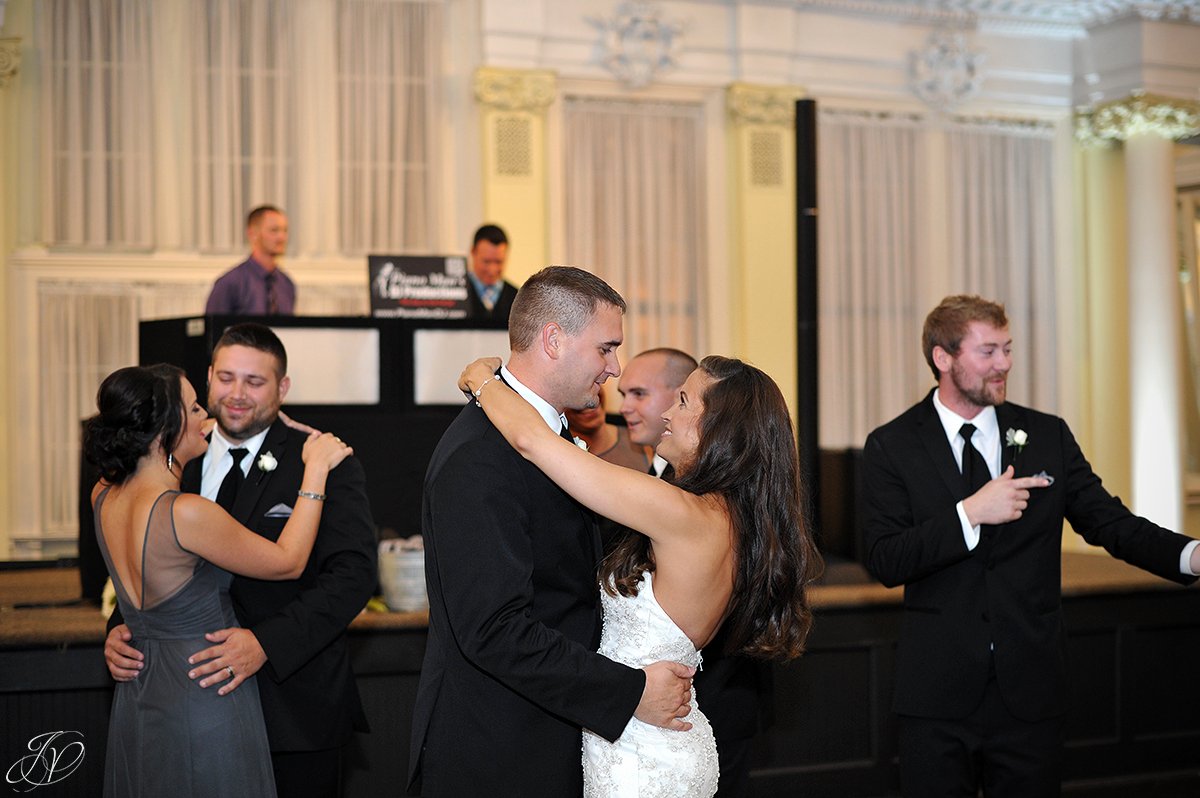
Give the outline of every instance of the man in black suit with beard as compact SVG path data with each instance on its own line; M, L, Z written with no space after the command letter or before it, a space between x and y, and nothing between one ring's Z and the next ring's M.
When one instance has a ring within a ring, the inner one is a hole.
M904 611L896 671L894 710L899 715L900 783L904 796L976 796L980 787L988 798L1033 798L1060 794L1063 719L1067 689L1061 609L1061 532L1064 519L1091 544L1166 579L1190 585L1200 568L1197 542L1134 515L1103 488L1062 419L1005 401L1011 342L1004 307L974 296L951 296L930 313L924 325L923 350L938 385L923 401L869 435L863 452L867 569L886 586L904 585Z
M228 693L256 672L279 797L339 795L342 749L355 731L368 731L349 658L345 629L371 597L376 581L376 543L361 463L351 456L329 475L319 532L304 573L296 580L271 582L236 576L229 589L240 628L214 630L206 636L214 645L193 655L188 676L206 688ZM239 522L268 539L276 540L291 513L304 472L301 451L307 435L279 420L280 405L289 388L286 353L278 337L264 325L245 323L228 328L215 345L209 372L208 412L217 420L205 457L192 459L183 473L181 489L217 501ZM135 678L143 655L129 644L129 630L122 624L111 629L104 649L111 673L116 680Z
M614 741L632 717L668 728L684 728L692 670L673 662L656 662L639 671L596 654L600 630L598 567L601 551L595 518L510 446L474 402L469 402L441 439L426 474L422 524L430 605L429 635L413 718L410 788L427 798L457 798L470 795L571 797L582 793L581 727ZM535 407L555 431L565 434L564 409L595 406L601 383L620 372L615 351L622 341L623 299L599 278L573 267L548 267L526 281L514 302L509 327L512 356L498 376Z

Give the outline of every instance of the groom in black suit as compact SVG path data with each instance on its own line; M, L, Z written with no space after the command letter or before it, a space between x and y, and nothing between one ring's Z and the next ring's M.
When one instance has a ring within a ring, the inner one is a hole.
M376 545L361 462L350 457L329 474L319 532L304 573L296 580L267 581L235 576L230 591L240 628L214 630L206 636L215 645L192 656L189 676L205 687L227 693L255 673L268 734L279 797L338 795L342 750L354 732L368 729L350 664L345 629L371 596L376 580ZM280 403L289 389L286 351L276 335L264 325L245 323L228 328L215 345L209 372L209 413L218 420L205 456L191 461L184 471L180 488L220 502L239 522L268 539L276 540L291 513L303 473L302 450L306 435L279 420ZM128 644L128 629L121 624L109 633L105 654L114 677L121 680L135 676L142 655Z
M670 728L686 728L677 718L687 715L691 669L672 662L659 662L638 670L597 655L600 627L597 567L601 552L595 518L510 446L474 402L470 402L447 430L434 453L426 475L422 523L430 604L429 635L413 718L410 788L429 798L458 798L472 795L569 797L582 793L581 727L615 741L631 717ZM553 429L565 434L564 408L595 407L601 383L620 372L615 353L622 340L623 299L599 278L573 267L548 267L525 282L513 305L509 327L512 357L498 376L534 406Z
M1062 419L1005 401L1011 342L1003 306L972 296L951 296L931 312L925 322L922 347L938 384L926 399L869 435L864 450L867 569L887 586L904 584L904 610L896 673L894 709L900 717L900 776L904 796L975 796L981 786L987 798L1055 796L1060 792L1062 722L1067 691L1060 586L1061 531L1064 517L1085 540L1134 565L1181 584L1191 584L1200 566L1196 542L1135 516L1103 488Z

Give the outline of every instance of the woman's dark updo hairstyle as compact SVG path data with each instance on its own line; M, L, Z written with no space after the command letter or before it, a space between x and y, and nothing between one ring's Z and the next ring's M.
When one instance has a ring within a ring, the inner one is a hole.
M146 367L133 366L117 370L103 380L97 394L98 414L87 420L84 431L84 452L88 461L97 467L102 480L110 484L122 484L136 469L139 460L149 452L155 441L161 440L164 454L172 453L182 437L185 413L181 390L182 370L169 364L159 364Z
M813 619L805 588L820 574L824 565L811 536L799 470L797 444L786 403L776 383L759 369L735 359L709 355L698 368L714 380L703 393L698 447L692 462L685 464L674 484L696 495L714 494L723 498L735 532L735 569L733 590L723 627L728 651L763 659L791 659L801 655ZM627 529L600 566L601 582L608 591L610 577L620 595L634 595L643 571L655 569L649 538Z

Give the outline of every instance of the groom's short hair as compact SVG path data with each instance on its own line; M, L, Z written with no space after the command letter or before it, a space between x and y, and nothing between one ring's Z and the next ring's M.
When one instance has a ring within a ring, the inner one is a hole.
M936 380L940 380L941 374L934 360L933 351L938 346L951 355L957 356L970 323L974 321L984 322L997 329L1008 328L1008 321L1003 304L990 301L975 295L953 295L943 299L939 305L930 312L925 321L922 338L923 352Z
M544 324L556 321L569 335L577 335L592 321L598 305L603 304L618 307L623 314L627 306L622 296L600 278L584 270L570 266L548 266L525 281L520 288L513 303L509 320L510 347L515 352L524 352L534 345Z

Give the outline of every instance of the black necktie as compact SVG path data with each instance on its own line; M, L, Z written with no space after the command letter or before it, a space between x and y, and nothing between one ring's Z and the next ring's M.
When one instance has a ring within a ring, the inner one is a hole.
M674 467L669 462L664 467L659 479L669 482L673 482L675 471Z
M965 423L960 427L959 434L964 439L964 445L962 459L962 471L968 490L968 495L972 495L976 492L992 478L987 465L981 453L972 443L972 437L976 431L976 427L969 423Z
M215 501L228 512L232 514L232 509L240 487L244 480L244 474L239 464L248 452L247 448L233 448L228 451L233 459L233 464L220 486Z
M652 476L658 476L653 460L650 465L647 473Z

